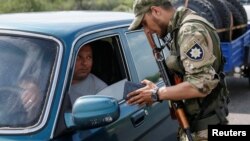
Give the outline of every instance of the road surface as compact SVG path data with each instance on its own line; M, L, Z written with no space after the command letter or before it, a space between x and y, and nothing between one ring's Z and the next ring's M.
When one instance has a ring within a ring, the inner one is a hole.
M243 78L227 77L226 79L230 93L231 102L229 104L229 114L228 118L229 120L229 124L249 124L250 126L250 86L247 78Z

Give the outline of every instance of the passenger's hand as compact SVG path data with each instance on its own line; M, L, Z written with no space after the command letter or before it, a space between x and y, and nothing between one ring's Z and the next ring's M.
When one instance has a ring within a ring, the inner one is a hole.
M147 105L152 105L153 102L151 97L152 89L156 88L157 86L152 82L148 80L143 80L141 83L145 84L147 86L144 87L129 93L127 96L128 98L127 103L130 104L139 104L141 106L146 104Z
M36 85L31 83L28 83L24 86L23 87L24 91L21 97L23 102L24 107L28 113L29 110L30 111L40 104L40 102L41 98L39 89Z

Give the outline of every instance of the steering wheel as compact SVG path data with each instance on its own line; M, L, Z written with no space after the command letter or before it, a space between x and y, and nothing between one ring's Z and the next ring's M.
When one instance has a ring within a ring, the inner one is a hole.
M26 111L23 105L21 97L21 92L22 94L23 89L16 86L8 86L6 87L0 87L0 104L1 102L0 111L0 126L15 126L15 127L22 123L23 119L24 121L26 116Z

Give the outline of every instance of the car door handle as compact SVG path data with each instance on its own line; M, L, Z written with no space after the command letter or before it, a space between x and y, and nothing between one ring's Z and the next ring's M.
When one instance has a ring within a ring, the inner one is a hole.
M131 121L134 127L137 127L141 125L144 121L145 116L145 112L144 109L142 109L136 112L136 113L131 116Z

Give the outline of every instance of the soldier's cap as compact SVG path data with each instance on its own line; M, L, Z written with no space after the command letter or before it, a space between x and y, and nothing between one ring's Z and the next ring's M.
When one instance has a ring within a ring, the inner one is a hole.
M141 28L141 22L145 14L150 10L151 6L159 6L163 4L165 2L171 2L171 3L176 0L135 0L133 5L133 9L135 17L133 21L128 29L131 30L135 30L139 28L140 26Z

